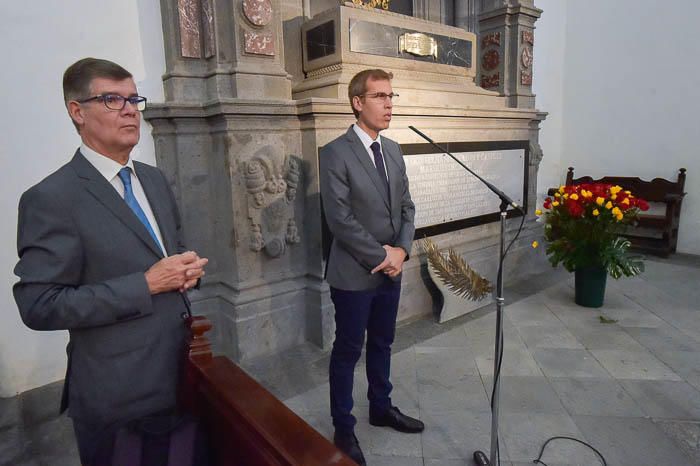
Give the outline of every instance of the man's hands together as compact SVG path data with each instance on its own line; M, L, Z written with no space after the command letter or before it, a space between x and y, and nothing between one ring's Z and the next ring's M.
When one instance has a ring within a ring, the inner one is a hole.
M407 255L405 249L398 247L393 247L389 245L383 245L383 247L386 251L386 256L384 260L371 271L371 274L382 272L391 277L396 277L401 273L403 264Z
M151 295L177 290L183 292L195 286L198 280L205 275L203 268L208 262L208 258L200 258L194 251L189 251L184 253L170 256L160 260L145 272L145 276Z

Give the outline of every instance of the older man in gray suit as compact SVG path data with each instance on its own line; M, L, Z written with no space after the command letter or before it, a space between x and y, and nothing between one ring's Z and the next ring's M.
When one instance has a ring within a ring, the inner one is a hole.
M130 153L139 140L141 113L147 100L139 95L130 72L110 61L89 58L78 61L66 70L63 81L65 105L83 143L70 162L24 193L19 203L17 283L13 290L24 324L35 330L69 330L68 361L61 410L69 408L83 465L94 464L95 451L113 441L116 429L126 422L174 409L185 334L181 316L190 307L185 291L197 284L207 260L184 248L179 214L172 191L162 173L156 168L131 160Z
M388 128L392 114L392 100L396 97L391 86L392 74L378 69L361 71L349 83L349 98L357 121L346 133L322 148L320 152L320 179L322 203L327 224L333 236L327 267L327 280L331 287L331 296L335 309L336 336L333 346L329 371L331 412L335 429L334 443L359 464L364 466L365 460L354 432L355 418L351 413L353 405L352 393L354 368L361 354L365 333L367 333L366 358L370 420L371 425L387 426L403 432L415 433L424 430L423 423L402 413L391 404L390 360L400 293L401 274L404 261L408 259L414 234L414 205L411 200L402 151L397 143L378 134L382 130Z

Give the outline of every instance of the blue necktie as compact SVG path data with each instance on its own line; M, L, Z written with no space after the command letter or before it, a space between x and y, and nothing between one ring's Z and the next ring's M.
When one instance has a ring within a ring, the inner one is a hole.
M156 235L143 210L139 204L133 192L131 181L131 171L129 167L124 167L119 171L118 175L123 184L125 189L124 200L144 226L153 239L156 245L161 248L160 243Z
M389 187L384 162L380 148L380 144L375 141L370 146L374 156L375 165L378 172L379 176L382 181L386 191L388 197L389 193Z

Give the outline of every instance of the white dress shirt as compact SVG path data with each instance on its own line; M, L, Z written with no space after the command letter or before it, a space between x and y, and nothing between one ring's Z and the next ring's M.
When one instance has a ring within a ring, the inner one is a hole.
M374 154L370 146L373 142L378 142L380 146L380 150L384 164L384 169L387 180L388 180L388 176L386 160L383 153L383 147L381 141L381 136L378 134L376 139L374 141L358 124L353 124L353 129L360 139L368 154L370 158L372 164L376 167L374 158Z
M130 168L130 175L133 193L137 201L144 212L151 226L159 241L159 245L165 256L167 256L160 230L147 197L139 180L135 173L133 162L130 157L124 166L113 160L96 152L84 144L81 144L80 151L85 157L97 170L116 190L123 199L126 192L124 186L118 175L119 171L126 166Z

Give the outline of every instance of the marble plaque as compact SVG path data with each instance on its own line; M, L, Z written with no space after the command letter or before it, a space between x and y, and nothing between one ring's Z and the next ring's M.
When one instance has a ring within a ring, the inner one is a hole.
M408 53L400 53L398 45L400 36L407 33L415 33L419 31L409 29L354 19L350 19L350 51L360 53L436 63L471 68L472 46L472 41L434 34L429 34L437 43L437 59L433 56L418 56Z
M405 160L411 195L416 206L415 227L420 228L499 212L500 199L494 194L475 177L464 169L448 156L440 153L405 155ZM506 149L453 153L456 157L475 172L499 188L518 204L523 205L525 174L525 149Z

